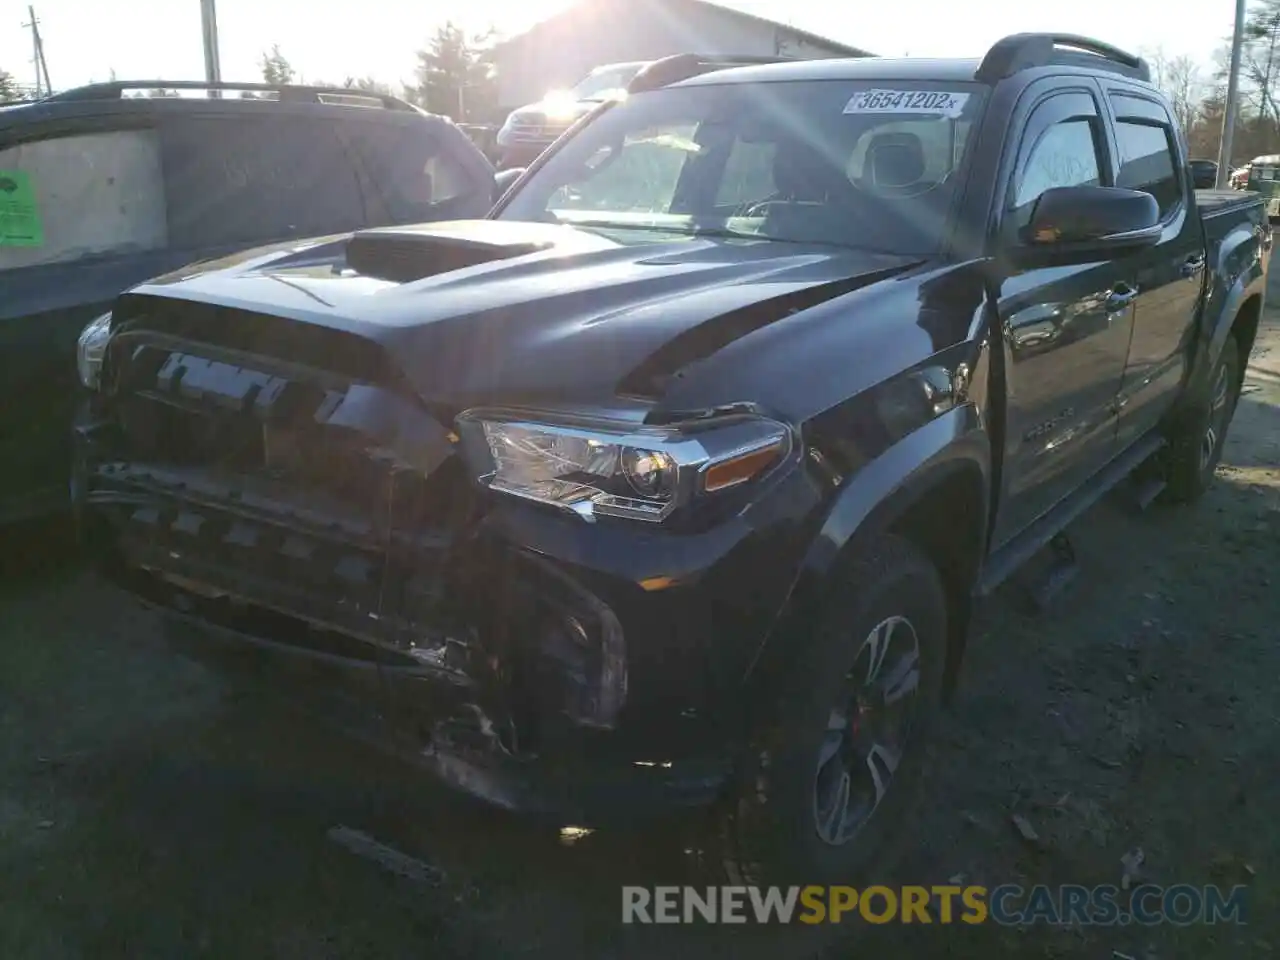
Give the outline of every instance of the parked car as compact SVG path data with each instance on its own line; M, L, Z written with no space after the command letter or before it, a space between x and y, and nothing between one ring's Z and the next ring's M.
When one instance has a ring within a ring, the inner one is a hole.
M1049 544L1066 550L1069 523L1129 476L1135 502L1196 500L1213 480L1261 313L1270 235L1258 197L1192 188L1172 110L1140 58L1083 37L1023 33L997 42L981 60L822 60L718 71L695 56L662 60L543 155L484 220L356 232L210 264L134 288L81 346L91 400L78 432L77 498L87 539L108 575L165 611L173 642L323 708L477 798L559 822L590 825L704 804L713 811L724 858L744 880L851 883L884 865L910 803L941 702L958 680L972 607ZM1063 558L1042 585L1062 582Z
M399 99L340 89L146 81L86 86L0 113L0 415L0 522L67 508L70 455L68 439L76 393L75 342L86 321L105 312L120 291L184 264L271 241L298 239L370 226L484 215L494 199L493 167L449 120L428 115ZM201 96L144 96L160 87Z
M594 70L567 91L551 92L541 101L513 110L497 132L496 143L499 153L499 169L525 167L575 122L603 101L625 94L627 84L649 61L604 64Z
M601 104L624 98L629 84L652 60L602 65L592 70L588 75L567 91L551 91L540 102L519 108L511 113L497 132L498 166L502 170L526 167L559 137L568 131L572 125ZM785 59L777 57L728 56L702 56L702 62L723 67Z
M1257 156L1250 162L1246 189L1261 194L1265 201L1267 215L1273 221L1280 216L1280 155Z
M1193 186L1197 189L1213 189L1217 186L1218 165L1216 161L1205 159L1191 159L1189 163L1192 175Z
M1246 189L1250 173L1250 166L1246 164L1230 172L1229 184L1231 188L1241 190Z

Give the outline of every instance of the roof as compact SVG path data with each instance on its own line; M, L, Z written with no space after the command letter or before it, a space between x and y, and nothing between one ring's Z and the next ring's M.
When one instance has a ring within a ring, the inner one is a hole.
M824 36L766 18L705 0L665 0L669 3L712 11L717 14L777 30L781 30L801 41L820 46L847 57L870 57L875 55L868 51L840 43ZM581 0L565 10L537 24L528 30L494 45L488 52L486 60L500 54L504 49L519 44L537 32L544 24L570 16L584 5L598 0Z
M976 59L869 58L840 58L796 61L729 68L701 74L680 82L680 86L711 85L742 82L874 79L879 80L929 80L945 82L974 82L980 61Z
M0 112L0 129L43 121L84 119L106 116L150 116L184 114L246 114L277 115L281 112L334 116L334 111L349 116L354 109L362 116L375 116L382 121L409 122L448 122L397 99L346 88L321 88L294 86L273 87L262 84L222 84L224 96L147 96L149 90L209 90L208 85L197 81L147 80L96 84L73 89L39 100L7 105ZM278 94L276 98L241 98L238 91ZM135 91L143 95L124 95ZM382 110L372 105L378 101Z

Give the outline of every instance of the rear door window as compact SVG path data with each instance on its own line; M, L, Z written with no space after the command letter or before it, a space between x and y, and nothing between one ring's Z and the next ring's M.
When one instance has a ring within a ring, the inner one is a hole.
M1166 109L1156 101L1141 97L1112 93L1111 100L1116 117L1115 131L1119 155L1117 167L1116 186L1143 191L1152 195L1158 202L1162 219L1167 219L1181 204L1183 193L1177 147L1178 138Z
M0 255L0 271L88 258L161 250L168 245L165 195L159 146L154 130L135 129L83 133L35 140L0 149Z
M365 210L353 162L329 121L304 117L240 116L190 117L173 120L165 129L165 165L169 188L171 242L176 248L187 249L257 244L279 239L323 235L357 229L366 224Z
M1170 214L1180 201L1182 196L1168 127L1149 123L1121 120L1115 125L1120 157L1120 164L1116 179L1116 186L1145 191L1153 195L1159 204L1162 219Z

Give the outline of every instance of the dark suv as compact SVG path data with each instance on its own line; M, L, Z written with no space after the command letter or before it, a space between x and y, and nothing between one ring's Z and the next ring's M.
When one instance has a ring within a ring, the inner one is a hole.
M454 124L395 98L342 89L143 81L87 86L0 112L0 447L0 521L43 513L67 503L68 430L75 393L75 345L85 323L106 311L119 292L152 276L244 248L370 226L484 215L494 197L492 165Z

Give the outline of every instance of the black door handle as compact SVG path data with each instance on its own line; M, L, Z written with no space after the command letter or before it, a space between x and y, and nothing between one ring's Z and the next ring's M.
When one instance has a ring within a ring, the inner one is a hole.
M1139 292L1136 288L1124 283L1120 283L1113 287L1106 299L1106 308L1108 313L1120 312L1132 305Z
M1181 266L1180 273L1185 278L1191 278L1201 271L1205 266L1206 260L1203 254L1189 256Z

